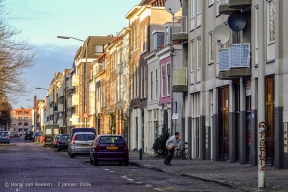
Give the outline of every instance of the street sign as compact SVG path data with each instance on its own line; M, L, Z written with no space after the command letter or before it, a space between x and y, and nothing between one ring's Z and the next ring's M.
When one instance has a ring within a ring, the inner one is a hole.
M177 101L174 101L174 106L173 107L174 113L177 113Z
M172 118L173 119L178 119L179 115L179 113L173 113Z

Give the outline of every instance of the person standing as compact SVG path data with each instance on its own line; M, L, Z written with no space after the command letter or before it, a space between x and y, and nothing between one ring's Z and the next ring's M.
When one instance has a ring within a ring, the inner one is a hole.
M173 157L175 147L179 147L181 143L181 139L179 138L180 136L179 132L175 132L175 135L171 136L166 142L166 147L168 151L168 153L164 161L164 164L167 165L171 165L171 163L170 163ZM169 147L172 146L172 148Z

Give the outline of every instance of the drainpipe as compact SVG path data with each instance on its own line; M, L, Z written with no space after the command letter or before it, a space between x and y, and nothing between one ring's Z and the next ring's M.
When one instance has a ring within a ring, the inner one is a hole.
M265 57L264 49L265 45L264 44L265 40L264 36L265 26L264 18L266 18L264 12L264 3L266 3L266 1L259 1L258 18L258 48L259 46L258 59L259 63L258 68L258 122L259 126L258 131L258 182L258 188L265 188L265 165L266 161L265 142L265 66L264 55Z

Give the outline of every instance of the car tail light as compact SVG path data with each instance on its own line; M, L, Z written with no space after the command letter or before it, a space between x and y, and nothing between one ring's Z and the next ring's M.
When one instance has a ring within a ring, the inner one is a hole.
M8 139L10 139L10 136L8 136Z
M62 144L61 140L60 142L59 140L58 144Z
M96 149L96 150L100 150L100 144L97 144Z
M75 134L72 140L72 143L75 144L76 138Z
M126 144L124 144L123 147L124 150L127 150L128 149Z

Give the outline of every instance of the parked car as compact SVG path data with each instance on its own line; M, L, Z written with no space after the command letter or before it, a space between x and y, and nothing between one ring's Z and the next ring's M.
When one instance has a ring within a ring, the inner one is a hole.
M127 145L124 139L121 135L98 135L94 141L90 149L90 164L92 164L97 165L99 161L118 161L119 163L120 164L129 165L129 154Z
M40 141L43 147L45 147L47 145L51 145L51 143L55 135L59 134L60 130L59 125L57 124L53 124L55 125L45 125L44 127L44 131L43 136L40 137Z
M9 144L10 142L10 136L8 131L0 131L0 143Z
M57 151L60 151L62 149L68 149L68 143L69 135L67 134L61 134L57 145Z
M36 132L34 132L31 137L31 141L34 142L36 142L37 141L37 137L40 137L43 133L40 131Z
M31 140L33 132L34 131L26 131L24 137L25 140L29 139L30 140Z
M72 158L76 155L85 155L85 154L89 155L90 147L92 144L95 138L95 134L92 132L79 132L75 133L71 141L69 138L68 143L68 155Z
M72 128L70 132L70 138L73 138L74 134L78 132L91 132L95 134L96 136L96 130L93 128Z
M50 147L53 148L57 148L57 145L60 138L60 134L56 134L58 135L55 135L51 142Z

